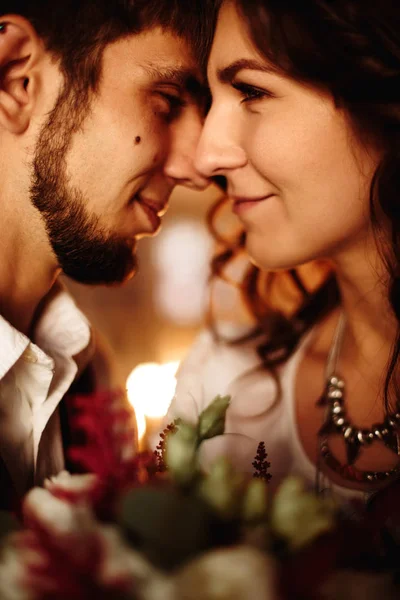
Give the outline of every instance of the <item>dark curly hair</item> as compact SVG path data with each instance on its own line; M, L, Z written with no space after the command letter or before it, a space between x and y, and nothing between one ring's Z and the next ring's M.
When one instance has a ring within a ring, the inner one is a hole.
M78 101L85 104L91 92L95 90L100 78L102 53L105 47L119 38L157 26L170 30L188 41L199 63L204 67L207 59L208 49L212 36L215 12L213 0L125 0L1 0L0 19L8 14L18 14L28 19L45 43L47 49L59 59L61 68L65 76L67 86L74 89Z
M400 25L400 3L396 0L285 0L234 0L239 13L243 16L243 23L257 49L284 75L331 93L337 105L347 111L355 131L361 140L374 140L382 150L382 159L374 175L370 189L370 215L377 243L387 269L387 288L391 308L400 323ZM302 267L283 272L265 273L250 265L240 285L242 296L257 326L246 339L266 333L258 349L265 366L273 370L293 353L305 333L340 303L340 296L334 272L326 265L321 265L321 276L316 284L308 280ZM216 230L215 219L225 200L221 199L210 211L209 220L212 229L223 249L215 258L212 265L213 277L224 277L227 265L244 250L245 236L242 232L234 241L222 238ZM400 353L400 325L387 369L384 393L386 411L400 397L397 365ZM293 295L290 303L275 293L291 280Z

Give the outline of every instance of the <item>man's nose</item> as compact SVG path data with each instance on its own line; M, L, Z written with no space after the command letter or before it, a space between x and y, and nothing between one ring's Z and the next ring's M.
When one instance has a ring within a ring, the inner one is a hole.
M210 183L209 179L199 172L196 168L194 162L196 151L202 128L202 120L199 109L195 108L187 112L184 118L172 126L172 132L170 150L164 168L164 172L169 178L174 180L175 184L183 185L192 189L199 190L205 189Z
M195 166L197 170L203 177L210 178L217 175L228 175L231 170L243 167L247 164L247 159L246 154L237 141L237 125L223 110L212 107L205 121L197 148L195 160Z

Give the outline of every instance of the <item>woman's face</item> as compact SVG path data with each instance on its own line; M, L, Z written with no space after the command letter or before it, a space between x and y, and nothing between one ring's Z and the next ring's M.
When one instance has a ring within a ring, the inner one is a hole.
M336 107L330 94L322 92L277 73L250 41L243 21L232 1L226 1L221 9L208 67L208 77L213 99L197 151L197 169L206 176L224 175L228 183L228 194L233 200L233 208L247 232L247 249L254 262L263 268L273 269L289 268L317 258L336 258L370 239L369 190L372 177L379 160L378 152L357 140L343 111Z

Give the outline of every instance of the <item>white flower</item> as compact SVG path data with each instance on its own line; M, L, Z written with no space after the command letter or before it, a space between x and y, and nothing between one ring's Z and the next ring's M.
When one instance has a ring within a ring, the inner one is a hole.
M204 600L277 600L278 596L276 590L277 570L274 560L270 557L253 548L246 546L238 546L233 548L210 551L190 563L176 574L174 581L175 588L173 598L177 600L196 600L200 598Z
M26 569L17 546L15 544L15 536L11 535L1 548L0 557L0 596L1 600L33 600L33 596L23 585L23 579Z
M75 551L80 551L79 542L87 540L89 534L93 532L96 528L96 523L95 518L89 504L82 502L73 504L56 497L46 489L38 488L34 488L29 492L25 498L23 508L25 520L28 525L31 529L41 531L52 537L58 546L63 546L67 544L73 546L77 544Z
M98 483L98 479L96 475L92 474L76 474L72 475L68 472L64 470L57 475L45 480L44 485L47 490L53 495L74 502L83 499L89 498Z
M135 583L135 588L139 586L147 585L148 581L158 577L159 573L142 555L130 548L122 538L117 528L112 526L101 526L101 536L103 544L103 559L99 569L97 580L100 585L109 587L120 581L131 579Z

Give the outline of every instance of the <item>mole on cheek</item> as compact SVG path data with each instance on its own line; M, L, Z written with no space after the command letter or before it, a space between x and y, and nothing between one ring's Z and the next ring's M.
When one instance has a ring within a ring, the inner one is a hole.
M136 136L135 139L135 145L136 145L140 144L141 140L141 137L140 136Z

